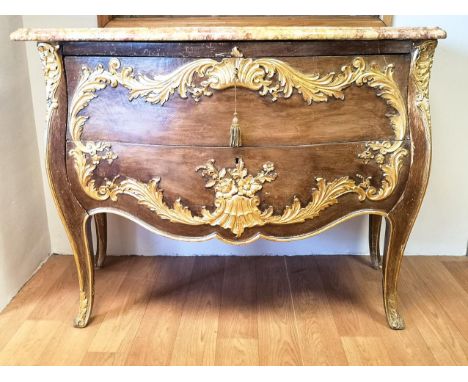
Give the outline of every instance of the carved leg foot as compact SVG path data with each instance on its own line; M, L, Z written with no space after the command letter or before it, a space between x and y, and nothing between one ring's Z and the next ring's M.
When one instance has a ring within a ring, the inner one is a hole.
M378 215L374 215L370 214L369 217L369 244L371 264L373 268L378 269L382 268L382 262L380 252L380 234L381 230L382 216Z
M75 328L83 328L87 326L91 313L94 294L94 290L90 291L84 291L80 291L79 311L73 322Z
M94 216L94 220L95 224L97 240L97 253L95 259L95 264L96 268L100 268L103 266L107 253L107 216L105 213L101 213Z
M390 295L384 298L385 302L385 309L388 323L391 328L395 330L401 330L405 328L405 323L403 318L399 312L397 308L397 297L396 292L394 295Z
M74 257L77 269L80 293L79 310L74 322L74 326L78 328L84 328L88 323L92 310L94 295L94 277L93 254L90 247L91 241L91 234L90 217L85 213L77 224L69 229L70 241L73 247Z

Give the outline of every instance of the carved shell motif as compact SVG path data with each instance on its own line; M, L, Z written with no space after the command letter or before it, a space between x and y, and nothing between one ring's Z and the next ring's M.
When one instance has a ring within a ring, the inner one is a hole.
M277 175L274 171L274 165L270 162L264 164L262 170L254 177L245 169L243 160L239 158L235 168L226 170L225 168L218 171L214 164L214 160L211 160L204 165L197 168L197 171L201 170L203 176L211 178L205 186L209 188L213 187L216 191L215 210L212 214L204 207L202 211L202 215L211 226L220 226L224 228L229 229L238 237L244 232L245 228L256 226L260 226L266 224L266 219L272 215L273 211L271 207L262 212L257 208L260 203L259 198L255 194L262 189L263 182L271 182L276 179Z

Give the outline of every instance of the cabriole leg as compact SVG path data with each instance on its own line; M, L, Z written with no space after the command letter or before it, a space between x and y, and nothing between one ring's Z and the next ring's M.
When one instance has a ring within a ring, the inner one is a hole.
M408 116L412 146L411 154L412 162L404 194L397 204L388 214L387 221L384 258L382 266L383 274L383 293L384 305L388 323L392 329L401 329L405 327L404 321L398 310L398 304L397 285L401 262L407 241L415 221L425 193L428 182L431 158L431 128L429 106L429 81L434 52L437 42L432 40L413 45L408 92Z
M77 269L79 285L79 311L74 323L76 327L85 327L88 323L92 308L94 295L94 276L93 255L91 247L91 240L90 217L86 211L73 195L67 178L66 159L67 155L66 148L67 114L67 91L60 45L39 42L38 49L42 63L46 86L47 104L47 116L48 132L46 154L46 167L50 188L58 211L67 233L72 248Z

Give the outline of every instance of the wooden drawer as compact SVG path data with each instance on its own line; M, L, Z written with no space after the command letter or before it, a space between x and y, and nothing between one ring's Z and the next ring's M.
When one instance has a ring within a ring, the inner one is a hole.
M84 141L114 141L132 143L165 145L228 146L230 125L233 118L235 91L232 85L232 64L240 67L237 94L237 109L244 146L298 145L337 142L351 142L396 139L388 115L395 112L384 97L379 97L378 78L372 86L373 70L386 79L382 73L389 65L393 66L392 86L399 94L402 103L406 104L409 55L362 56L356 62L356 56L236 58L214 59L210 58L146 57L65 57L67 75L68 93L76 96L83 88L83 67L89 68L91 77L105 81L115 81L116 87L108 86L101 90L96 90L95 97L81 114L89 117L81 136ZM201 89L203 80L213 84L205 89L211 96L195 96L189 83ZM95 74L97 65L103 65L102 74ZM109 63L121 65L109 71ZM128 75L126 68L132 68L133 76ZM129 101L129 96L141 96ZM73 96L68 99L72 108ZM377 65L379 69L372 69L372 65ZM265 87L258 86L263 80ZM204 73L204 77L199 77L198 73Z
M248 241L257 234L278 237L291 237L303 235L356 211L374 208L386 210L400 197L407 174L408 165L403 166L396 179L387 178L392 184L386 195L372 195L371 187L381 190L384 177L381 167L374 161L367 163L358 156L367 149L364 143L331 144L290 147L242 147L238 148L218 147L203 148L142 145L114 142L111 147L119 156L110 164L104 160L94 172L92 189L82 186L89 183L89 179L70 177L72 187L80 203L89 210L119 209L170 235L200 238L215 232L226 240L240 242ZM74 169L76 158L70 156L67 161L69 174L77 173ZM405 140L400 147L408 152L409 142ZM211 175L204 172L211 164L213 168ZM74 145L70 142L67 147L68 151L74 150ZM302 210L288 212L291 206ZM266 171L264 166L270 164L271 172ZM106 178L112 184L99 188L106 184ZM78 172L86 175L86 169ZM409 163L409 158L405 158L405 163Z

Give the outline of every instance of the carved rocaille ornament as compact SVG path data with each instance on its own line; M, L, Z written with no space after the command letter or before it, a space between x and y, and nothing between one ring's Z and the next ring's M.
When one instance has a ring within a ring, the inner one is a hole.
M282 61L272 58L246 59L236 48L231 57L218 61L211 59L194 60L167 74L150 77L134 74L132 67L120 68L120 61L116 58L111 59L107 70L100 64L94 70L84 67L77 87L71 101L69 123L74 148L70 151L80 184L88 196L96 200L117 200L120 194L131 196L162 218L172 222L193 225L207 224L229 229L239 238L246 228L268 224L294 224L316 217L322 210L336 203L341 196L350 193L355 193L360 201L367 199L377 201L387 198L396 188L404 157L409 153L402 147L407 127L407 115L404 99L393 77L393 66L389 65L382 70L375 65L370 65L361 57L354 58L351 65L343 66L340 73L316 74L304 74ZM372 179L358 174L359 182L347 176L328 181L316 177L316 188L312 189L310 202L303 207L297 197L292 197L292 205L286 206L281 215L273 215L272 207L262 211L258 208L260 201L257 192L261 190L263 182L272 182L276 176L273 163L266 163L256 176L249 175L242 159L231 169L217 169L213 160L197 169L210 178L207 186L215 189L214 209L204 208L201 215L195 215L178 199L171 208L164 202L163 193L159 186L160 179L156 177L147 183L131 178L117 177L113 179L105 179L97 185L94 172L103 159L111 163L118 158L108 142L81 141L81 135L88 117L81 113L97 95L96 92L110 87L123 86L129 90L129 101L140 98L150 103L163 105L176 91L182 99L190 96L196 101L213 94L213 90L221 90L236 86L258 91L261 96L270 96L273 102L280 97L290 98L295 89L309 106L314 102L325 102L331 97L344 100L344 90L354 84L358 86L366 85L376 90L378 96L394 109L394 113L388 115L395 137L394 141L367 142L365 151L357 155L365 162L375 161L382 171L383 178L378 186L372 184Z

